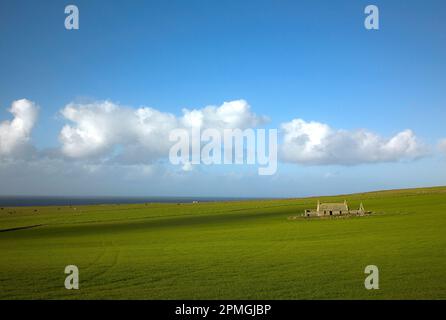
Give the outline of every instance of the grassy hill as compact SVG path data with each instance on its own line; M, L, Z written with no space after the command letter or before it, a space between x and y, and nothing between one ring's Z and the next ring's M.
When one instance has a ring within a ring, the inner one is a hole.
M187 204L154 204L2 208L0 214L0 299L292 299L446 299L446 187L417 189L385 191L341 196L297 199ZM375 212L371 216L340 219L306 219L288 220L287 217L302 213L304 209L315 207L317 199L324 201L349 201L350 207L356 207L362 201L366 209ZM64 286L64 267L71 264L78 265L80 272L80 290L66 290ZM368 291L364 287L364 267L372 264L378 266L380 271L380 289Z

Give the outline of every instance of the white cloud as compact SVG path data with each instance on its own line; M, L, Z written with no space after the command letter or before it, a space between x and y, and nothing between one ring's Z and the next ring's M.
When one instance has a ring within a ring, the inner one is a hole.
M59 137L62 144L62 152L69 157L78 158L99 155L103 155L117 147L127 148L136 155L141 150L158 155L166 151L169 131L177 126L177 120L173 115L161 112L151 108L144 107L133 109L120 106L108 101L87 104L68 104L61 112L64 117L74 123L65 125L62 129Z
M192 126L197 126L217 128L244 128L256 126L266 121L266 117L260 117L251 112L250 107L244 99L223 103L220 107L212 106L193 110L183 109L183 116L178 118L172 114L163 112L147 107L142 107L135 109L123 107L108 101L98 102L87 104L69 104L61 112L65 119L69 120L73 124L66 124L60 132L60 138L63 153L69 157L78 158L107 155L123 162L139 162L161 157L167 157L171 143L168 138L171 130L177 128L188 128ZM112 154L117 148L122 148L117 156Z
M253 128L265 123L269 120L264 116L258 116L252 112L249 104L244 100L233 100L235 101L225 102L220 106L207 106L202 109L195 109L191 110L187 109L183 109L183 116L181 119L182 124L186 127L197 127L221 129L228 128L237 128L242 129L249 128Z
M26 99L21 99L13 102L9 112L13 114L14 117L12 121L7 120L0 123L0 155L12 155L26 147L30 138L31 131L35 124L38 114L38 107L32 102Z
M426 154L426 148L417 138L411 130L405 130L388 139L382 137L366 130L349 131L343 130L335 130L331 128L326 124L315 122L307 122L301 119L295 119L290 122L284 123L280 126L284 135L284 141L281 147L281 156L284 161L312 165L327 165L331 164L350 165L365 163L387 162L418 158Z

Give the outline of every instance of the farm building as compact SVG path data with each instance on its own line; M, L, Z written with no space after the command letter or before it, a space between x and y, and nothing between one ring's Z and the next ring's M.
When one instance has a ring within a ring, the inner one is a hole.
M363 215L367 213L364 208L362 203L362 201L358 210L351 210L348 205L346 200L342 203L321 203L318 201L317 205L316 210L305 210L304 214L306 217L321 216L328 216L351 215Z

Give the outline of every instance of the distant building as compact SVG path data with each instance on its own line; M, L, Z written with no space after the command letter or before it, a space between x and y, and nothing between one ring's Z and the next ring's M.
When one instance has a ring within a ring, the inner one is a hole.
M326 216L352 215L363 215L370 212L366 212L362 203L362 201L358 210L351 210L348 205L346 200L342 203L321 203L318 201L317 205L316 210L305 210L304 216L309 217L319 216L317 217Z

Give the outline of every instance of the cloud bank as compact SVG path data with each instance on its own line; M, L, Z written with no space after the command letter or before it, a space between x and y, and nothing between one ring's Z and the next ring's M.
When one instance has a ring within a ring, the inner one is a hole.
M71 103L62 108L60 112L65 122L59 134L60 148L51 156L89 163L85 166L90 171L98 166L106 164L137 165L149 165L158 160L167 159L172 144L169 140L170 131L177 128L189 128L194 127L222 129L227 128L252 128L261 126L268 121L268 117L256 115L244 99L225 102L219 106L210 105L200 109L183 109L180 116L165 112L149 107L130 108L108 101L99 101L85 104ZM365 129L350 131L331 128L328 124L296 118L280 125L283 141L279 142L279 161L307 165L357 165L365 163L392 162L417 159L427 154L427 146L422 143L410 129L404 130L391 137L386 138ZM31 132L37 120L38 108L36 104L26 99L13 101L9 110L15 118L0 123L0 157L19 157L23 151L30 147ZM446 138L439 143L439 149L446 154ZM47 157L49 152L40 152L38 157ZM186 163L183 170L189 171L193 168Z
M317 122L307 122L301 119L295 119L281 125L284 140L281 146L281 159L287 162L311 165L355 165L363 163L391 162L406 159L415 159L426 155L426 147L419 140L411 130L405 130L398 133L392 137L387 139L369 131L365 130L349 131L332 129L329 125Z
M176 128L187 128L199 126L203 128L243 128L254 127L265 122L267 118L255 115L245 100L237 100L224 103L220 106L208 106L202 109L183 109L183 114L180 118L170 113L165 113L149 107L142 107L135 109L120 106L109 101L105 101L88 104L68 104L61 112L62 116L72 124L65 124L59 135L62 152L67 156L73 158L86 158L98 156L108 156L120 149L119 154L114 159L126 162L149 160L163 157L167 157L170 146L169 137L170 131Z

